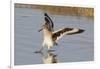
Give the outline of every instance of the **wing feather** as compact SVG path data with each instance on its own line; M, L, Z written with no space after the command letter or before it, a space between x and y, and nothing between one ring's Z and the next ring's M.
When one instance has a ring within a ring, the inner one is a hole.
M53 21L52 20L47 13L44 13L45 18L47 18L48 19L50 24L53 29L54 26Z
M57 41L65 35L69 35L81 33L85 30L74 28L63 28L57 31L53 32L53 36L52 36L54 41Z

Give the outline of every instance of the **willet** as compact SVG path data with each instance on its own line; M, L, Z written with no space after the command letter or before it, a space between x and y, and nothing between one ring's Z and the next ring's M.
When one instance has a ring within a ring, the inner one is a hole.
M39 32L43 30L43 45L41 49L40 48L40 52L42 50L44 46L47 46L48 50L51 50L49 49L58 44L58 40L64 36L65 35L69 35L76 34L84 32L84 30L76 28L65 28L67 27L63 28L62 28L56 31L54 31L54 25L52 20L48 15L47 13L44 13L45 21L45 23L39 31Z

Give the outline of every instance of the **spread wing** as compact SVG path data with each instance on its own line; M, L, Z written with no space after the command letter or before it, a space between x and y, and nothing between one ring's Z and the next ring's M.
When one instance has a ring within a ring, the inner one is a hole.
M84 30L75 28L63 28L57 31L53 32L53 36L52 36L54 41L57 41L65 35L69 35L76 34L84 32Z
M54 25L52 20L47 13L44 13L46 23L49 23L52 29L54 28Z

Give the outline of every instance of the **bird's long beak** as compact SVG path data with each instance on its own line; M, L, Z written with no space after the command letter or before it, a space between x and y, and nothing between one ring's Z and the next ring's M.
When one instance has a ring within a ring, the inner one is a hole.
M44 29L42 28L37 31L39 32L43 30Z

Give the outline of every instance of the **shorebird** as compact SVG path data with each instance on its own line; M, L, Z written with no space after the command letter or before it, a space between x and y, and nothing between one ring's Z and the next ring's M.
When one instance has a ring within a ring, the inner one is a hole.
M42 51L43 47L46 46L47 46L48 50L50 50L53 46L58 45L58 40L61 38L65 35L69 35L76 34L84 32L84 30L83 29L73 28L65 28L67 27L63 28L62 28L56 31L54 31L54 24L52 20L48 15L47 13L44 13L44 16L45 22L41 29L40 28L39 32L42 31L43 31L43 45L41 49L39 50Z

